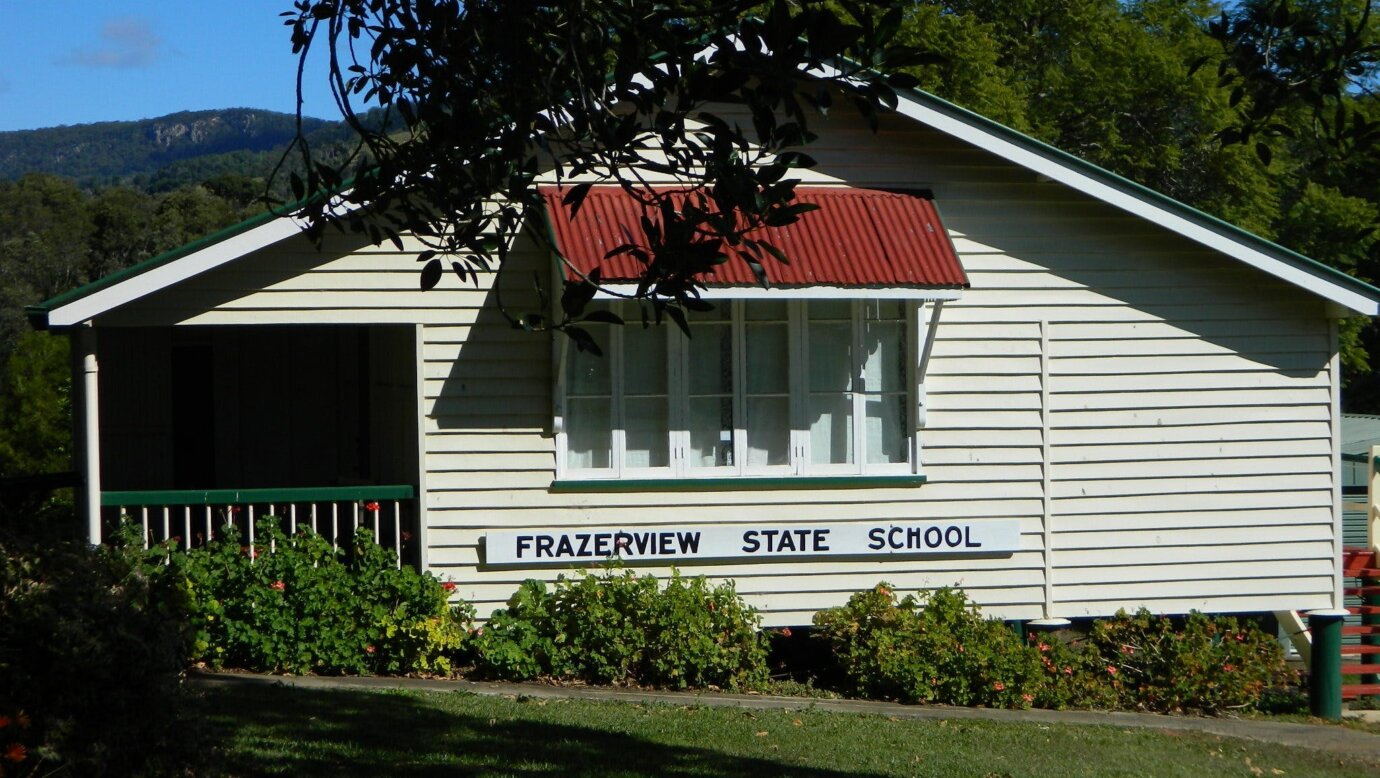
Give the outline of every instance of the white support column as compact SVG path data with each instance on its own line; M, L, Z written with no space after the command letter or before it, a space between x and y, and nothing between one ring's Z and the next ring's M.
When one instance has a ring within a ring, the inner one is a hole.
M81 503L87 523L88 539L92 545L100 545L102 541L99 418L99 397L98 366L95 331L88 325L80 328L77 339L80 346L82 379L81 384L82 452L83 498Z
M1371 446L1369 453L1367 465L1368 469L1368 525L1367 544L1368 548L1374 551L1380 551L1380 473L1376 466L1376 460L1380 455L1380 446Z
M413 517L416 526L415 537L417 543L419 572L430 571L430 558L427 503L428 499L427 432L426 428L427 408L424 353L425 330L423 325L419 324L414 326L415 402L417 474L417 487L415 497L415 511Z
M1340 393L1341 373L1340 368L1339 323L1338 319L1330 319L1329 324L1331 355L1328 366L1331 398L1330 420L1331 432L1331 471L1332 475L1333 547L1332 557L1334 566L1333 585L1333 609L1344 609L1342 558L1344 545L1343 532L1343 515L1341 477L1341 412Z

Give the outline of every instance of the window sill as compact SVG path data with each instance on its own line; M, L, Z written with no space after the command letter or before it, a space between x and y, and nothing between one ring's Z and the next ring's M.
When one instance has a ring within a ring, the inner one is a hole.
M920 486L927 481L925 475L904 474L898 475L784 476L701 478L611 479L555 480L549 487L550 493L647 492L662 492L821 489L900 488Z

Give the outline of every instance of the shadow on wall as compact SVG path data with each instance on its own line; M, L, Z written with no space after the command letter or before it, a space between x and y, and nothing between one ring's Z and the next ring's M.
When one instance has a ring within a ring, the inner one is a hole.
M445 379L430 412L439 429L551 435L552 406L552 341L566 336L529 332L515 327L500 313L499 301L515 316L539 310L533 279L538 277L547 286L552 274L551 256L530 238L524 235L508 260L510 265L500 277L504 288L487 292L483 306L475 312L473 324L466 328L429 329L427 336L428 376L445 371ZM446 294L444 286L431 293Z

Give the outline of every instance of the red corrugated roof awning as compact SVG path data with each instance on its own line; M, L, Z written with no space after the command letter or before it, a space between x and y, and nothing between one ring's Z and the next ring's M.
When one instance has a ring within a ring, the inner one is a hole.
M949 289L968 287L968 280L932 200L918 195L853 188L797 186L796 201L822 206L801 215L797 223L755 231L750 237L767 239L787 255L790 265L768 259L764 264L771 284L777 287L831 287ZM626 253L605 260L608 251L629 242L625 228L640 237L641 204L617 186L592 186L573 221L562 201L564 189L548 185L542 188L559 250L581 274L600 267L604 283L631 283L640 277L643 265ZM756 286L757 280L745 262L736 258L717 267L711 277L704 279L707 286Z

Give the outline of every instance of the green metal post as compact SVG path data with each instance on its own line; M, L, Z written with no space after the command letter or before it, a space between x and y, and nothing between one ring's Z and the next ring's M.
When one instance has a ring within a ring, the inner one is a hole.
M1346 610L1322 610L1310 612L1308 616L1309 630L1312 636L1309 692L1311 712L1321 718L1337 720L1341 718L1342 691L1341 661L1342 631Z

